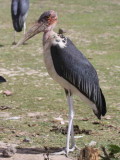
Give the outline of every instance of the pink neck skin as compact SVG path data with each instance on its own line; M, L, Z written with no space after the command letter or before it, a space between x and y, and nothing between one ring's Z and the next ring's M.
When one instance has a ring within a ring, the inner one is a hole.
M44 32L43 39L43 46L45 43L53 33L54 32L53 29L55 27L56 23L54 23L48 27Z

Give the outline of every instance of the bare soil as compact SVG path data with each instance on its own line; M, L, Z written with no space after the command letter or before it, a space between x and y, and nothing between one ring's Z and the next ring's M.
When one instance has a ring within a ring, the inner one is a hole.
M58 155L54 156L56 155L52 156L49 156L49 159L45 159L45 156L42 154L35 154L37 155L33 154L20 154L18 153L13 156L14 157L8 158L0 157L0 160L71 160L71 159L61 155Z

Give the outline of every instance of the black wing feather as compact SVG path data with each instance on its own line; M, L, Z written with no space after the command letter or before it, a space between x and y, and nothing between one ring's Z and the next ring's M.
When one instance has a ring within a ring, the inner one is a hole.
M25 19L25 15L27 12L29 8L29 0L12 0L11 7L11 12L13 24L14 29L18 32L22 31Z
M6 79L4 77L0 76L0 83L5 82L6 82Z
M65 79L73 85L85 96L90 100L96 105L98 111L97 116L99 118L100 118L102 114L104 116L106 112L106 104L104 96L99 86L99 82L96 70L94 68L92 65L86 58L74 45L69 38L68 40L67 38L67 43L66 47L62 48L61 49L59 45L51 46L51 53L55 69L59 76L63 77Z

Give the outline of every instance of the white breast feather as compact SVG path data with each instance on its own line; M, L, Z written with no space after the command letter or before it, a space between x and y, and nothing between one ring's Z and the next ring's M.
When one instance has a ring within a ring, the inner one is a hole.
M52 45L59 45L61 47L59 48L63 48L66 47L67 41L67 37L64 43L63 40L60 36L59 37L56 33L56 35L53 35L52 40Z

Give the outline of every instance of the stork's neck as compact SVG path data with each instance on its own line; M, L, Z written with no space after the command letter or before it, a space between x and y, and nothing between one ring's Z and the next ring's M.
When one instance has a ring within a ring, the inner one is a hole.
M52 30L47 30L49 31L44 32L43 37L43 46L51 36L55 34L56 33Z
M49 49L50 49L51 46L54 45L52 46L59 45L60 48L65 48L67 43L67 39L64 35L55 33L53 30L49 30L46 32L44 32L43 39L43 46L44 50Z

